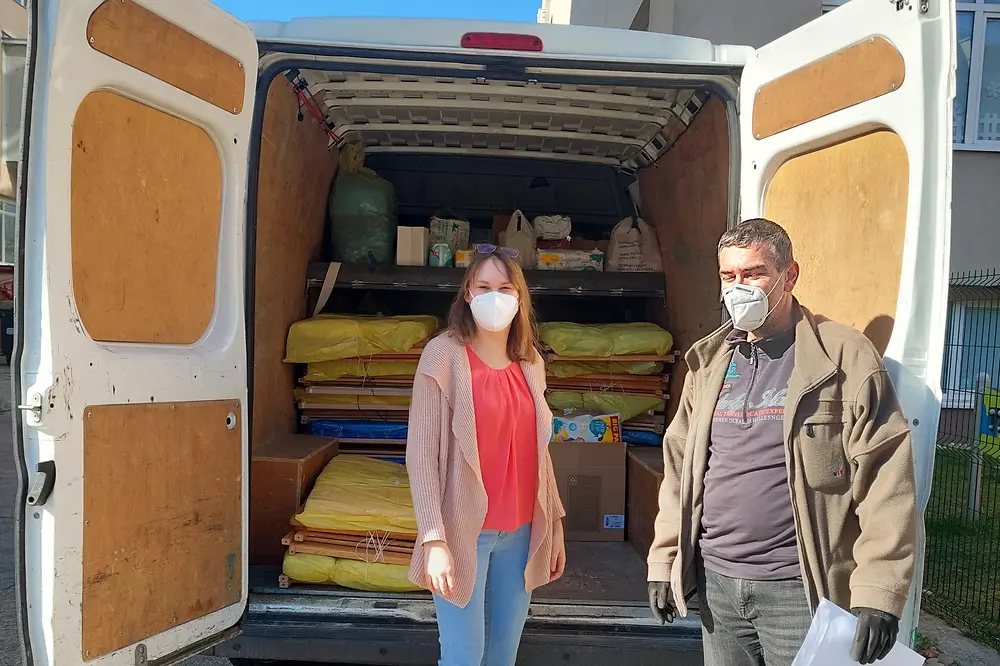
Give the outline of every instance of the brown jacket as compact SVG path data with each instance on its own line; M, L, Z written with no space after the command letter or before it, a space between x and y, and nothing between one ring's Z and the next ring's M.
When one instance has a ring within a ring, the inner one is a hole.
M422 353L415 378L409 420L406 460L418 532L408 577L416 584L424 585L424 555L422 544L438 540L446 542L454 558L456 585L453 603L465 608L473 592L477 565L477 540L487 513L487 497L481 474L477 441L470 366L465 346L447 332L429 341ZM549 582L554 525L566 515L559 496L548 446L552 433L552 414L544 398L546 388L544 363L540 357L533 363L522 363L521 367L536 404L538 459L538 483L525 577L526 589L530 591Z
M788 390L784 423L786 463L805 589L813 609L824 596L843 608L870 607L901 617L912 581L916 540L916 508L914 468L909 430L879 353L863 334L850 327L818 317L796 304L795 364ZM686 599L696 591L695 559L701 528L704 484L714 409L732 353L724 342L732 327L727 325L695 344L685 357L688 366L680 406L664 437L665 477L660 489L654 540L648 557L649 581L670 582L679 613L686 616Z

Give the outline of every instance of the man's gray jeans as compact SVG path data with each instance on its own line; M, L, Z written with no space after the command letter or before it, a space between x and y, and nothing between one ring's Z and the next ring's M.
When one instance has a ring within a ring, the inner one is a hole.
M703 630L704 666L790 666L802 644L811 622L811 615L802 580L766 581L753 581L729 578L703 569L699 574L699 592Z

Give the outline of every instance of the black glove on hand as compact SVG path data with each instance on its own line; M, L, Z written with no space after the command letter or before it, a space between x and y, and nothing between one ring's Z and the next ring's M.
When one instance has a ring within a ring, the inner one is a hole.
M872 664L886 657L896 642L899 628L899 621L895 616L879 610L868 608L853 608L852 613L859 618L857 629L850 651L851 659L862 664Z
M676 615L676 611L671 596L669 583L663 582L648 582L649 605L653 616L660 624L671 623Z

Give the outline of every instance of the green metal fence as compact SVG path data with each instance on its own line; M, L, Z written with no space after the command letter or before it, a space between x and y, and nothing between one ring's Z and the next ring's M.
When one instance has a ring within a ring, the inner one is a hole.
M954 275L951 282L942 385L943 395L932 490L926 515L927 541L923 607L987 644L1000 649L1000 431L1000 272L994 270Z

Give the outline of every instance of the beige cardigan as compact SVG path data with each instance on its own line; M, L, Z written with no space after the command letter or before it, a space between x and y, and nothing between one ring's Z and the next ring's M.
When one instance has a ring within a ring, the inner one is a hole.
M476 576L477 540L487 513L487 500L480 469L473 402L471 371L465 346L447 332L429 341L422 354L414 381L409 420L406 461L418 529L416 544L409 571L410 581L423 586L425 565L422 544L439 540L447 543L454 559L455 589L452 602L464 608L471 598ZM548 445L552 435L552 414L544 399L545 385L544 362L539 357L535 362L520 364L536 405L539 471L528 561L525 572L526 590L531 591L549 582L554 524L566 515L558 493Z

